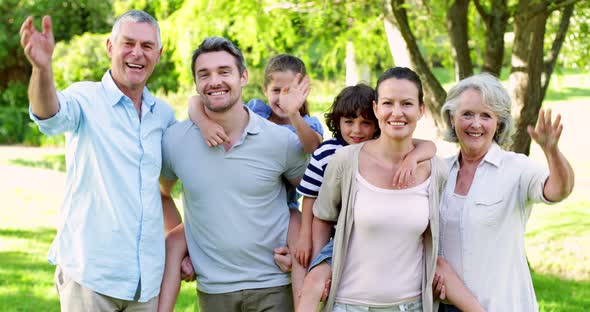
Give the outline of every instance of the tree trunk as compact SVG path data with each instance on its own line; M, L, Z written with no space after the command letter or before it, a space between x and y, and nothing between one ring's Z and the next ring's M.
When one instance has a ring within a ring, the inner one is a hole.
M405 67L412 68L410 57L407 46L398 28L391 19L392 17L388 14L386 18L384 18L384 26L388 42L395 66Z
M543 71L543 41L545 33L545 26L548 15L546 2L542 1L519 0L518 9L515 19L515 38L512 59L512 66L510 79L513 102L513 114L516 121L516 128L511 149L516 152L529 155L531 139L527 131L527 126L535 124L542 102L541 79Z
M371 67L367 64L366 63L362 63L359 67L359 82L363 82L370 85L372 76Z
M485 41L485 49L484 64L482 70L493 74L498 77L500 77L502 68L505 44L504 39L504 35L506 31L508 20L510 16L508 12L506 0L492 0L490 14L484 20L486 24Z
M456 81L466 78L473 75L473 65L470 56L470 49L468 43L469 36L468 33L468 15L467 17L469 2L471 0L455 0L448 9L446 13L447 26L447 30L449 34L453 58L455 59L455 77Z
M356 84L359 80L359 72L356 60L356 57L354 45L352 41L348 40L346 47L345 66L346 66L345 81L347 86L351 86Z
M392 12L394 16L400 32L406 43L414 69L421 78L424 90L424 100L427 107L430 112L437 127L442 126L442 117L440 114L440 109L443 104L446 97L446 92L433 74L423 57L420 51L416 40L409 25L404 0L392 0L391 3Z

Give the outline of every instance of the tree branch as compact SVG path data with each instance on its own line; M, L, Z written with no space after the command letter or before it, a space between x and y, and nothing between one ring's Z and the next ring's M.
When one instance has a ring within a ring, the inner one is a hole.
M551 49L548 54L548 58L544 65L544 74L545 78L542 84L542 88L541 99L544 99L547 91L551 76L554 70L555 65L559 54L566 37L570 22L570 20L573 15L576 0L574 1L567 6L566 5L561 13L559 27L552 45Z
M480 16L483 20L486 25L489 24L490 19L491 17L489 13L487 11L485 7L483 7L483 6L479 0L473 0L473 2Z
M559 9L565 8L571 5L575 5L580 0L562 0L564 1L555 2L551 2L548 6L548 11L551 12L557 10L561 10Z
M418 46L418 44L409 24L406 8L405 0L391 0L391 5L392 11L400 31L405 42L415 71L421 77L425 93L425 104L431 113L436 125L439 126L443 123L439 111L446 97L446 92L440 83L436 78L427 64Z
M447 10L446 17L447 30L451 44L451 50L453 57L455 60L455 77L457 81L473 75L473 65L470 56L470 48L468 42L469 38L468 31L468 12L469 0L454 0L451 5Z
M548 4L543 1L535 1L530 5L528 6L526 15L527 15L529 19L531 19L540 14L543 14L544 12L548 12Z

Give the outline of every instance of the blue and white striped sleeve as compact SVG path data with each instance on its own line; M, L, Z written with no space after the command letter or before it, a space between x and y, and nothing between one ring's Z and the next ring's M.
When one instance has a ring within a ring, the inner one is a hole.
M309 164L306 169L305 173L297 189L298 193L304 196L314 198L318 196L319 190L323 182L325 171L328 161L338 148L343 146L335 140L328 140L321 144L319 148L313 153Z

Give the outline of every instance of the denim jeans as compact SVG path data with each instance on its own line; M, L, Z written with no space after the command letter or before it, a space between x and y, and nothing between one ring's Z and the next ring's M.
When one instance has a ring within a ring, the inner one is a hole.
M345 304L336 302L334 306L333 312L422 312L422 302L420 298L418 300L410 302L392 306L386 307L373 307L357 305Z

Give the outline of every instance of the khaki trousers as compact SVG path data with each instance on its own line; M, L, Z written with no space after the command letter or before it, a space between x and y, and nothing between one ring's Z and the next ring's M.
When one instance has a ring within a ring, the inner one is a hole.
M60 302L61 312L80 312L84 311L91 312L113 312L117 311L136 312L153 312L157 311L158 303L158 295L147 302L142 303L135 301L123 300L114 298L97 293L83 286L66 276L59 266L57 266L54 279Z
M261 311L276 312L294 312L291 285L257 289L250 289L227 293L219 294L207 294L198 290L199 306L199 312L217 312L221 311L228 312L257 312Z

